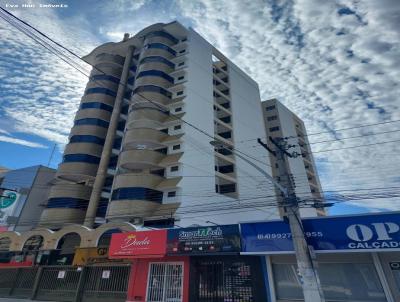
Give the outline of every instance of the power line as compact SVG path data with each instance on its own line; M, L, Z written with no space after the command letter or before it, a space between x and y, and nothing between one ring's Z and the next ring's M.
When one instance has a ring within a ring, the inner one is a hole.
M332 134L332 132L336 132L345 131L362 128L367 127L380 125L394 123L400 122L400 120L391 120L393 121L388 121L376 123L367 124L356 126L346 128L334 129L330 130L332 131L327 131L311 133L307 134L292 136L286 137L290 139L293 138L300 138L317 135L324 134ZM255 141L259 138L251 138L253 139L249 139L236 142L237 143L239 143L251 141ZM269 137L264 137L265 140Z
M78 55L74 53L74 52L63 46L32 26L18 18L6 10L2 8L0 9L24 24L60 47L80 60L91 66L96 70L100 72L105 75L107 75L107 73L85 61ZM172 116L178 119L184 123L188 125L199 132L205 135L213 140L217 140L214 136L209 134L205 131L189 122L180 117L179 115L171 113L169 110L167 113L165 108L159 104L155 102L150 100L139 93L135 94L139 96L154 105L158 107L161 111L163 113L167 115ZM233 147L234 146L229 146L229 150L239 153L260 163L264 165L268 165L268 164ZM72 67L77 70L90 79L90 76L84 73L77 68L72 64L64 59L63 60ZM20 30L22 30L7 19L0 15L4 19L11 25L15 27ZM120 82L119 85L123 86L123 87L127 88L126 84ZM28 34L27 35L31 38L38 42L35 38ZM92 82L100 83L96 80ZM61 58L60 56L53 52L57 56Z

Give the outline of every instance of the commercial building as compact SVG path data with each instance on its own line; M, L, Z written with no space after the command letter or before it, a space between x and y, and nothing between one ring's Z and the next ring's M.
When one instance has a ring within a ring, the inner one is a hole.
M61 296L64 301L131 301L177 302L196 301L200 302L230 301L255 302L267 301L269 287L267 263L263 254L243 254L239 222L245 221L263 221L281 218L273 185L267 185L265 176L238 155L254 161L268 173L272 174L270 158L255 148L252 138L266 136L263 112L257 84L248 76L194 31L173 22L149 26L132 37L126 34L122 42L103 44L83 58L94 67L78 110L61 163L58 168L38 228L20 233L11 231L0 234L0 251L12 255L12 261L2 263L0 267L19 266L9 270L16 275L6 278L0 272L0 292L43 300L57 300ZM23 275L25 282L21 285L17 278ZM309 208L307 215L317 215Z
M32 230L37 226L49 194L51 183L55 175L56 170L43 166L40 165L18 169L5 171L1 176L0 183L1 192L0 221L0 226L7 230L20 232Z
M323 197L322 190L313 156L308 139L307 132L303 121L296 115L280 102L276 99L271 99L262 102L262 108L266 132L266 142L273 150L275 147L268 137L277 138L287 138L288 145L294 145L287 151L295 154L293 158L287 157L286 167L294 185L294 190L297 196L302 200L309 200L309 203L315 202L316 209L300 209L301 216L306 216L325 215L325 210L317 205L323 202ZM275 178L279 179L279 169L276 157L271 156L272 174Z
M335 216L329 217L316 217L303 219L303 225L308 244L313 250L315 268L318 272L326 302L337 301L372 301L376 302L381 301L395 302L400 300L400 212L395 212L383 213ZM297 266L289 226L284 221L241 223L242 255L264 256L266 266L265 273L268 292L268 301L274 302L303 301L301 280L297 273Z
M130 38L127 34L122 42L101 45L83 58L94 67L83 96L64 152L63 161L59 166L46 208L41 219L41 226L57 228L65 224L84 224L89 228L107 221L115 222L128 221L136 225L159 226L172 226L176 220L180 226L229 223L237 222L245 217L256 219L278 218L278 209L270 205L275 199L271 197L274 193L259 187L258 180L263 178L262 174L234 154L234 149L259 158L266 172L270 173L269 159L260 157L258 152L248 144L238 143L255 136L264 136L264 125L260 105L260 96L257 83L253 80L192 29L187 29L177 22L166 24L156 24L148 27ZM257 195L257 209L251 206L251 202L239 204L240 199L247 199ZM211 141L219 141L216 146L211 145ZM262 194L270 197L260 198Z

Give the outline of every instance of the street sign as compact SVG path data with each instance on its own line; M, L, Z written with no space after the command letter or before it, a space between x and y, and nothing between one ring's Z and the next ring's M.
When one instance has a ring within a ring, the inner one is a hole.
M400 250L400 213L389 213L386 214L359 215L303 219L304 234L308 244L317 252L340 252L390 250ZM272 222L250 223L241 224L242 244L242 252L247 253L277 254L282 253L293 253L294 251L292 240L292 235L288 224L283 221L270 221Z

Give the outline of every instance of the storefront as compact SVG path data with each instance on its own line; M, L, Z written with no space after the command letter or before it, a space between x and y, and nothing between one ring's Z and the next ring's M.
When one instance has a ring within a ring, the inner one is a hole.
M238 225L222 225L224 226L200 227L168 230L167 255L174 256L190 256L190 284L189 288L190 296L190 301L197 302L246 302L265 301L265 286L261 266L262 264L261 257L249 256L240 256L240 237Z
M389 213L387 214L361 215L303 219L303 224L306 238L310 247L315 253L315 265L318 271L322 287L327 301L387 301L391 302L400 301L400 213ZM264 273L269 285L268 290L269 301L298 301L303 299L300 278L298 274L289 225L283 221L273 221L269 222L241 224L242 250L242 255L264 255L266 266Z
M133 301L137 302L142 301L162 302L166 301L173 302L185 302L189 301L189 257L181 256L175 256L171 257L166 255L167 230L156 230L152 231L142 231L117 234L113 234L108 255L112 259L131 259L132 263L128 292L127 301Z

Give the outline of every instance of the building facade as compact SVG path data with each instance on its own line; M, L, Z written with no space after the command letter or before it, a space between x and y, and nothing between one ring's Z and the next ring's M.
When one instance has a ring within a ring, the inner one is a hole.
M187 29L177 22L167 24L156 24L146 28L131 38L127 34L122 42L101 45L83 58L94 67L76 115L63 158L56 175L55 184L51 190L47 206L41 218L41 225L53 228L72 223L93 227L99 223L128 221L136 225L163 226L173 225L175 220L180 226L230 223L237 222L244 218L269 219L278 217L280 211L271 205L274 199L270 197L263 199L259 195L271 196L275 193L260 189L257 185L262 174L234 155L237 150L258 158L257 151L240 142L254 136L264 136L264 126L258 84L231 62L192 29ZM247 199L253 196L258 196L256 210ZM265 168L270 174L269 159L263 158ZM210 145L214 141L218 141L218 145ZM247 203L238 203L245 198Z
M54 178L56 170L43 166L39 165L13 170L9 170L3 173L0 180L1 197L0 218L0 227L5 230L21 232L31 230L37 226L40 218L51 187L51 182Z
M287 152L294 152L298 156L291 158L287 157L286 167L294 185L294 190L296 194L300 199L316 205L316 209L306 208L302 208L300 212L302 216L306 216L325 215L325 210L322 208L318 208L318 204L323 203L323 197L322 190L312 152L310 146L304 122L296 115L276 99L271 99L262 102L262 106L266 133L266 142L273 150L275 147L269 139L269 137L275 138L287 138L288 144L295 146ZM275 157L271 155L272 174L275 178L279 178L279 170L278 163Z

